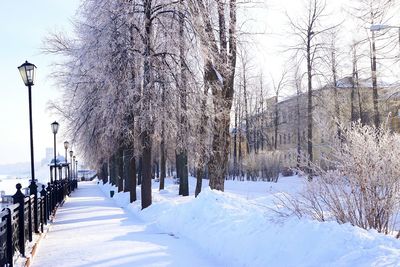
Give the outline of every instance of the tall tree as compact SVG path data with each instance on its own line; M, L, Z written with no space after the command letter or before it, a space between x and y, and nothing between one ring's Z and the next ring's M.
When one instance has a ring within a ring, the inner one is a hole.
M152 64L153 56L153 48L152 41L153 37L152 0L143 0L144 14L144 29L145 29L143 37L144 44L143 63L143 95L142 108L143 116L141 137L142 153L142 183L141 188L142 208L144 209L152 204L151 188L152 170L152 141L151 137L153 124L151 113L151 106L154 89L154 81L152 80L153 70Z
M212 152L208 167L210 180L209 184L212 189L224 191L224 181L226 173L228 160L230 137L229 126L230 128L230 113L232 105L234 90L234 80L235 74L237 45L236 18L236 0L230 0L226 2L221 0L215 0L216 8L214 8L213 3L208 4L206 0L189 0L189 4L190 10L194 18L194 25L200 39L200 45L204 53L203 56L205 71L204 76L211 90L213 97L213 106L214 110L213 123L213 131ZM214 31L213 10L217 11L216 15L218 22L218 31Z
M292 18L288 16L290 24L293 30L293 34L297 37L298 41L291 49L295 50L296 54L300 54L305 59L307 79L307 138L308 166L308 170L311 176L311 164L313 161L313 78L317 62L318 54L322 48L326 46L323 38L319 38L325 33L335 27L323 27L322 22L323 18L326 16L325 11L326 5L324 1L320 0L308 0L305 10L305 14L299 19Z
M396 1L390 0L359 0L351 2L351 14L359 20L363 25L367 24L371 25L378 24L385 24L388 19L388 15ZM370 63L371 77L372 89L372 93L374 116L374 124L377 129L380 125L379 103L378 84L377 61L377 56L378 50L376 46L376 38L377 34L375 31L371 31L371 35L367 38L369 46Z
M179 175L179 194L183 196L189 196L188 169L188 156L187 149L188 143L187 136L188 132L187 103L187 83L186 50L185 25L185 8L183 0L179 0L179 17L178 21L179 25L179 51L180 73L178 88L179 92L180 104L180 120L178 134L177 157L176 156L177 163L177 167Z

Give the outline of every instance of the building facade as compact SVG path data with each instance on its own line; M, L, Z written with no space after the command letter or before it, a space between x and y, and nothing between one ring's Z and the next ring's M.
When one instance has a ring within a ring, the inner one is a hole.
M307 147L307 93L301 93L279 101L274 97L267 100L267 111L250 117L248 123L249 131L242 140L248 143L250 153L257 153L276 150L280 152L283 167L294 167L306 163L308 158ZM325 167L330 167L324 161L325 153L329 153L329 145L338 134L338 123L348 125L355 121L360 121L364 124L372 125L374 119L371 82L365 81L355 87L351 77L347 77L338 81L336 88L328 85L313 91L313 162ZM380 121L385 123L392 131L400 132L400 97L397 93L397 89L389 86L379 86L379 103Z

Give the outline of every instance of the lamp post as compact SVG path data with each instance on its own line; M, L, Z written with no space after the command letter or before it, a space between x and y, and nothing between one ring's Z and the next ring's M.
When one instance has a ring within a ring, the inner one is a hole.
M398 34L399 50L400 48L400 26L396 26L381 24L372 24L370 27L370 31L372 32L384 30L389 29L398 29Z
M71 150L69 151L70 157L70 164L68 168L69 170L69 179L72 180L72 174L73 168L72 163L73 151Z
M29 113L30 131L30 146L31 168L31 193L35 193L34 190L38 188L35 182L34 159L33 135L32 109L32 107L31 86L34 85L34 82L36 66L32 64L27 61L18 67L21 76L24 83L28 88Z
M55 121L51 124L52 131L54 136L54 165L55 173L54 171L55 176L55 180L57 180L57 168L56 151L56 135L58 131L59 125L59 123ZM53 181L50 182L53 183Z

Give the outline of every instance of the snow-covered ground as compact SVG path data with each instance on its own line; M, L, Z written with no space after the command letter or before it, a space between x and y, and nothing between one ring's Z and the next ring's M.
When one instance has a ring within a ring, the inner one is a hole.
M193 242L188 239L178 237L169 232L164 232L151 223L144 222L138 217L120 208L110 199L105 196L94 182L84 182L79 184L79 187L57 212L54 224L50 228L45 238L40 241L38 249L31 266L43 267L48 266L83 267L102 266L106 267L111 266L125 267L172 266L182 267L191 266L221 266L214 258L201 251Z
M278 183L256 182L246 182L226 181L226 193L210 190L205 183L202 192L197 199L193 197L195 179L190 179L191 197L183 197L177 196L178 186L172 183L172 179L167 179L166 190L158 191L158 183L153 183L153 204L145 210L140 210L140 200L130 205L128 193L119 193L114 196L114 201L150 225L155 225L161 230L179 238L188 239L225 266L364 266L400 266L400 241L392 237L380 234L375 231L368 231L346 224L341 226L335 222L327 222L323 223L306 219L299 219L295 217L283 218L271 209L275 206L274 195L283 192L295 192L302 188L303 180L298 177L281 178ZM107 184L100 186L105 194L109 197L109 190L117 190ZM140 199L140 192L139 187L137 191Z

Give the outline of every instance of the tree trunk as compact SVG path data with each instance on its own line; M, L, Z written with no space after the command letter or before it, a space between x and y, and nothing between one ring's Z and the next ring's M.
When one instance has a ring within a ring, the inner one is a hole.
M136 192L136 172L135 159L133 153L133 146L132 149L125 149L124 152L124 179L125 181L124 192L130 192L130 201L131 203L137 200Z
M299 88L297 88L296 103L296 110L297 128L297 168L299 168L301 164L301 127L300 118L301 120L300 113L300 92Z
M188 130L187 107L187 87L186 64L186 47L185 42L186 42L184 34L185 19L183 15L179 15L179 44L180 66L180 77L179 81L180 101L180 106L181 110L180 117L180 127L178 135L178 144L177 167L180 168L179 174L179 195L185 196L189 196L188 169L188 158L187 149L188 143L187 138ZM180 0L180 9L182 14L184 14L184 7L183 0Z
M142 184L142 168L143 170L142 166L143 166L142 156L139 157L138 170L138 180L137 184L140 185Z
M161 131L160 152L160 161L161 167L160 165L161 170L160 177L159 186L159 190L163 190L165 185L166 169L166 162L165 135L165 119L162 119L161 126ZM162 93L161 95L162 107L165 115L166 111L166 103L165 105L166 97L166 88L165 83L162 83L161 85Z
M152 145L151 142L151 138L149 133L147 130L142 132L142 145L143 149L142 156L142 178L141 193L142 209L144 209L152 204L152 197L151 193L152 181L152 158L151 149Z
M131 151L128 149L123 149L123 179L124 183L123 190L124 192L128 192L130 191L132 186L131 185L130 169L130 165Z
M196 197L200 194L202 186L202 181L204 174L204 167L203 165L203 169L200 167L197 168L196 173L196 182L195 197Z
M278 139L278 135L279 119L278 99L278 95L275 96L274 113L274 149L277 150Z
M337 136L340 139L338 140L342 140L341 134L340 121L340 110L338 97L337 78L336 59L335 51L333 49L331 57L332 57L332 77L333 81L334 97L334 103L336 120ZM332 48L335 49L334 47Z
M250 130L248 108L247 88L246 79L246 74L244 70L243 71L243 86L244 104L244 108L246 124L246 138L247 140L246 145L246 149L247 155L249 155L251 150L251 148L250 141L253 145L253 142L251 142L250 134ZM254 147L253 148L254 150Z
M124 177L123 170L123 148L119 148L117 152L116 160L117 174L117 184L118 192L122 192L124 190L123 187L123 175Z
M374 118L374 124L377 129L380 125L380 118L378 104L378 92L377 83L376 62L376 54L375 37L375 33L376 32L372 31L372 39L371 43L372 47L371 46L372 52L371 73L373 92L373 98Z
M204 177L204 171L207 160L207 156L206 152L205 141L207 137L206 127L208 120L207 111L206 109L207 105L208 83L206 79L204 79L204 84L205 84L203 93L203 97L201 107L201 118L199 126L199 146L201 155L199 157L196 168L196 183L195 196L197 197L200 192L201 192L202 186L202 180Z
M159 190L163 190L165 185L166 170L166 166L165 147L165 139L164 126L164 122L163 120L162 124L160 150L160 160L161 168L160 179Z
M353 45L353 51L352 70L352 81L351 100L351 121L354 122L356 121L355 108L354 99L355 101L355 92L356 88L355 84L357 68L356 65L357 61L356 54L356 45ZM361 114L359 114L360 116L361 118Z
M181 163L178 158L179 156L176 150L175 152L175 163L176 173L176 177L180 182L181 173L180 175L181 168L179 164Z
M237 105L239 105L236 103L235 111L234 124L234 138L233 143L234 141L233 152L233 178L234 180L237 176L238 165L237 160L237 144L238 126L238 109Z
M225 103L219 103L222 101L214 101L214 104L220 112L219 114L215 116L214 123L214 132L212 145L213 147L213 153L209 162L209 168L210 188L222 191L224 191L224 181L226 173L228 160L229 151L230 135L229 131L230 117L230 112L232 101L226 100Z
M103 163L101 167L102 179L103 184L104 184L108 182L108 168L107 163ZM72 174L71 170L70 173Z
M136 175L136 162L135 158L132 153L130 158L129 171L129 178L128 178L130 181L130 201L131 203L137 200L136 187L137 182Z
M178 163L179 161L178 167L179 165L180 170L179 172L181 176L179 178L179 195L186 196L190 195L189 194L188 179L188 173L187 158L187 154L185 153L180 153L177 157Z
M142 111L144 115L144 125L141 136L142 152L142 176L141 195L142 209L144 209L152 204L152 154L152 143L151 139L152 121L150 111L151 113L151 105L152 93L154 84L152 82L152 73L151 55L152 47L151 43L152 37L152 19L151 15L152 9L152 0L146 0L144 3L144 13L145 17L144 22L145 31L144 38L144 59L143 96Z
M312 177L311 163L313 162L313 143L312 145L313 137L313 113L312 90L312 70L311 47L311 38L312 32L309 32L307 38L308 36L307 47L307 77L308 81L307 100L307 135L308 140L307 141L308 163L307 163L309 178L310 180Z
M111 184L115 186L116 184L116 170L115 161L115 157L114 153L111 157L110 162L110 178Z

